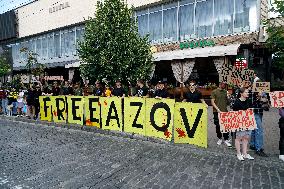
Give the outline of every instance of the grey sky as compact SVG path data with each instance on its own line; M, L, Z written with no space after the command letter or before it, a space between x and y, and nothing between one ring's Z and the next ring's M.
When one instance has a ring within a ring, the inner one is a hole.
M35 1L33 0L0 0L0 14L1 14L10 10L18 7L28 3L32 1Z

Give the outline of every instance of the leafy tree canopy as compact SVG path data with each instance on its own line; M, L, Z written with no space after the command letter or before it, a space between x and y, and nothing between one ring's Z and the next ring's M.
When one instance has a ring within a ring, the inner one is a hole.
M136 82L137 79L148 79L150 73L153 65L152 58L148 36L144 37L141 37L138 32L138 27L133 16L133 8L128 8L124 2L119 0L105 0L103 4L98 2L96 16L87 21L85 31L85 40L79 44L79 50L78 48L79 55L85 64L82 64L80 68L82 75L91 80L106 80L114 83L115 80L120 79L123 83L132 82Z
M7 59L3 53L1 56L0 54L0 77L2 77L8 74L11 70L11 66L9 64Z

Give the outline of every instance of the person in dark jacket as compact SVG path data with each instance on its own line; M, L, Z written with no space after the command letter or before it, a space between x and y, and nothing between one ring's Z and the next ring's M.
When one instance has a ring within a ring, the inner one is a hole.
M122 86L121 83L120 79L119 81L118 79L115 84L116 85L112 92L112 96L123 97L125 97L125 91Z
M29 113L28 112L28 117L29 119L34 118L35 114L35 90L33 86L31 85L29 89L28 90L26 99L28 107Z
M35 98L34 102L35 110L35 114L33 118L36 119L37 119L40 111L40 108L39 97L43 95L42 94L41 86L37 85L36 88L36 90L34 92L34 100Z
M154 97L160 99L164 98L168 98L169 96L169 95L166 89L165 88L164 82L160 81L158 83L157 89L154 94Z
M245 160L244 159L244 158L252 160L255 159L247 153L247 148L249 140L251 133L251 131L247 130L245 131L237 131L236 134L235 145L237 152L237 158L241 161ZM247 110L249 107L248 96L249 98L249 90L245 88L241 88L240 91L240 98L236 100L233 106L233 110L236 111L243 110ZM242 140L242 154L241 151L240 143Z

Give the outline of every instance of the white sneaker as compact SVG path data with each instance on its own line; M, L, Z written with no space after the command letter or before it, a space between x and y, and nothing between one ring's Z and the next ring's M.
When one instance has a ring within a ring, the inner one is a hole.
M227 146L228 147L232 147L231 143L227 140L224 141L224 142Z
M279 155L279 159L283 161L284 161L284 155Z
M247 156L243 156L245 159L254 160L254 158L248 154L245 155Z
M238 160L243 161L244 161L243 155L241 154L237 154L237 156Z
M219 139L217 143L217 145L221 145L223 141L221 140L223 139Z

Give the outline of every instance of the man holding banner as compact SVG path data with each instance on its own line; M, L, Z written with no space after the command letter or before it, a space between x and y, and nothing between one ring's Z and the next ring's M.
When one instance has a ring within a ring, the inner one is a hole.
M225 90L226 86L227 85L223 82L220 82L219 87L216 89L212 91L211 98L211 103L213 107L214 123L216 126L216 131L218 139L217 145L221 145L223 141L222 139L222 135L224 139L224 143L228 146L226 147L232 147L231 143L229 141L229 133L224 133L222 134L220 130L219 118L218 113L223 112L228 112L227 107L229 103L227 91Z

